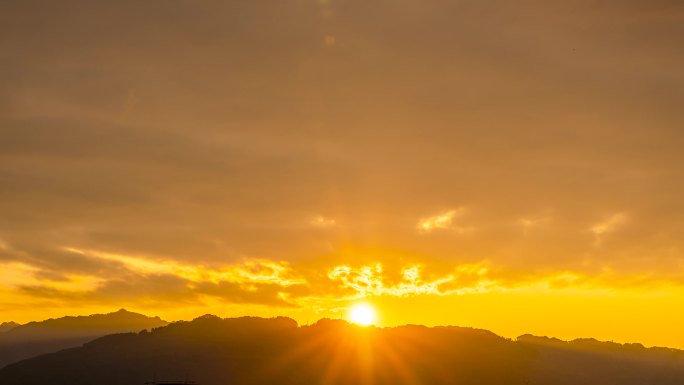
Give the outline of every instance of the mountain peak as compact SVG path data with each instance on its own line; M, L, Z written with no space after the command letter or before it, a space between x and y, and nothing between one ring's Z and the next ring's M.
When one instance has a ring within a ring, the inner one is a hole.
M223 319L213 314L212 314L204 314L204 315L197 317L192 321L209 321L207 320L219 321Z
M10 322L4 322L0 323L0 332L5 332L10 330L16 327L20 326L21 325L17 323L12 321L8 321Z
M53 352L63 349L77 346L108 334L136 332L167 325L169 323L157 317L149 317L142 314L131 312L123 309L105 314L94 314L86 316L69 316L41 321L36 321L21 325L15 324L7 330L3 330L8 323L1 324L0 331L4 331L0 336L0 367L19 360L40 354Z

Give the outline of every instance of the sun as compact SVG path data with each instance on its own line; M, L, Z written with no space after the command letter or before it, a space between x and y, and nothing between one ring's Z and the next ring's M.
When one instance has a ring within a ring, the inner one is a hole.
M365 303L355 305L350 309L349 314L349 320L353 323L362 326L369 326L374 324L376 320L376 312L374 308L370 305Z

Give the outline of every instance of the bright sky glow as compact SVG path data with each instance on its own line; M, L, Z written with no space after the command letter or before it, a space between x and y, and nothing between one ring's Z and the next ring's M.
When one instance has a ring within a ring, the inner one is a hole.
M355 305L350 309L349 316L349 320L353 323L363 326L369 326L375 324L376 320L376 312L374 308L370 305L365 303Z
M53 0L0 1L3 48L0 95L0 321L22 322L127 309L173 321L213 313L219 316L290 316L303 325L325 318L350 319L349 309L371 298L384 327L410 323L485 328L510 338L529 333L569 339L583 337L684 348L684 128L684 55L680 30L684 23L684 1L525 1L314 1L180 1L146 0L147 13L127 1L79 2L67 7Z

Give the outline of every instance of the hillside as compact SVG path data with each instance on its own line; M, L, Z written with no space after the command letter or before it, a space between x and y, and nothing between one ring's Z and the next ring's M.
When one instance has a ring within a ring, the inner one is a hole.
M13 322L9 321L11 322L4 322L0 323L0 333L3 333L8 331L18 326L20 326L20 324Z
M108 314L97 314L88 316L66 317L18 325L0 334L0 367L27 358L68 348L75 347L99 337L114 333L131 332L137 332L142 330L166 325L166 322L157 317L149 317L122 309Z
M516 341L507 340L487 331L467 328L410 326L391 328L361 328L342 321L323 320L313 325L299 327L293 320L285 318L266 319L250 318L221 319L213 316L204 316L189 322L179 322L147 332L110 335L75 348L22 361L0 370L0 382L6 385L117 384L141 384L154 378L173 380L189 378L203 385L244 384L413 384L479 384L483 385L548 384L625 384L684 384L684 353L673 349L647 349L637 345L624 345L587 340L567 342L540 337L522 336Z

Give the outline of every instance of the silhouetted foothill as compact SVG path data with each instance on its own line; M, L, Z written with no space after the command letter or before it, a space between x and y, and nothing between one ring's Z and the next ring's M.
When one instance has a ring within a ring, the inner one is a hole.
M578 384L671 385L684 383L684 354L679 350L656 348L647 349L634 344L624 345L587 340L566 341L526 335L513 342L485 330L454 327L429 327L413 325L392 328L358 327L343 321L324 319L311 326L298 326L294 320L282 317L270 319L251 317L223 319L206 314L194 320L177 322L148 331L106 336L75 348L22 361L0 370L0 382L4 385L33 385L144 384L154 374L162 378L190 378L203 385L242 384L246 385L327 383L332 384L372 384L379 385L414 384L551 385Z
M4 322L0 323L0 333L6 332L18 326L20 326L20 324L11 321L9 322Z
M77 347L96 338L114 333L135 332L145 329L169 324L158 317L150 317L120 309L119 311L107 314L96 314L88 316L65 317L37 322L31 322L24 325L17 325L5 332L0 334L0 367L24 359L42 354L56 352L63 349Z

